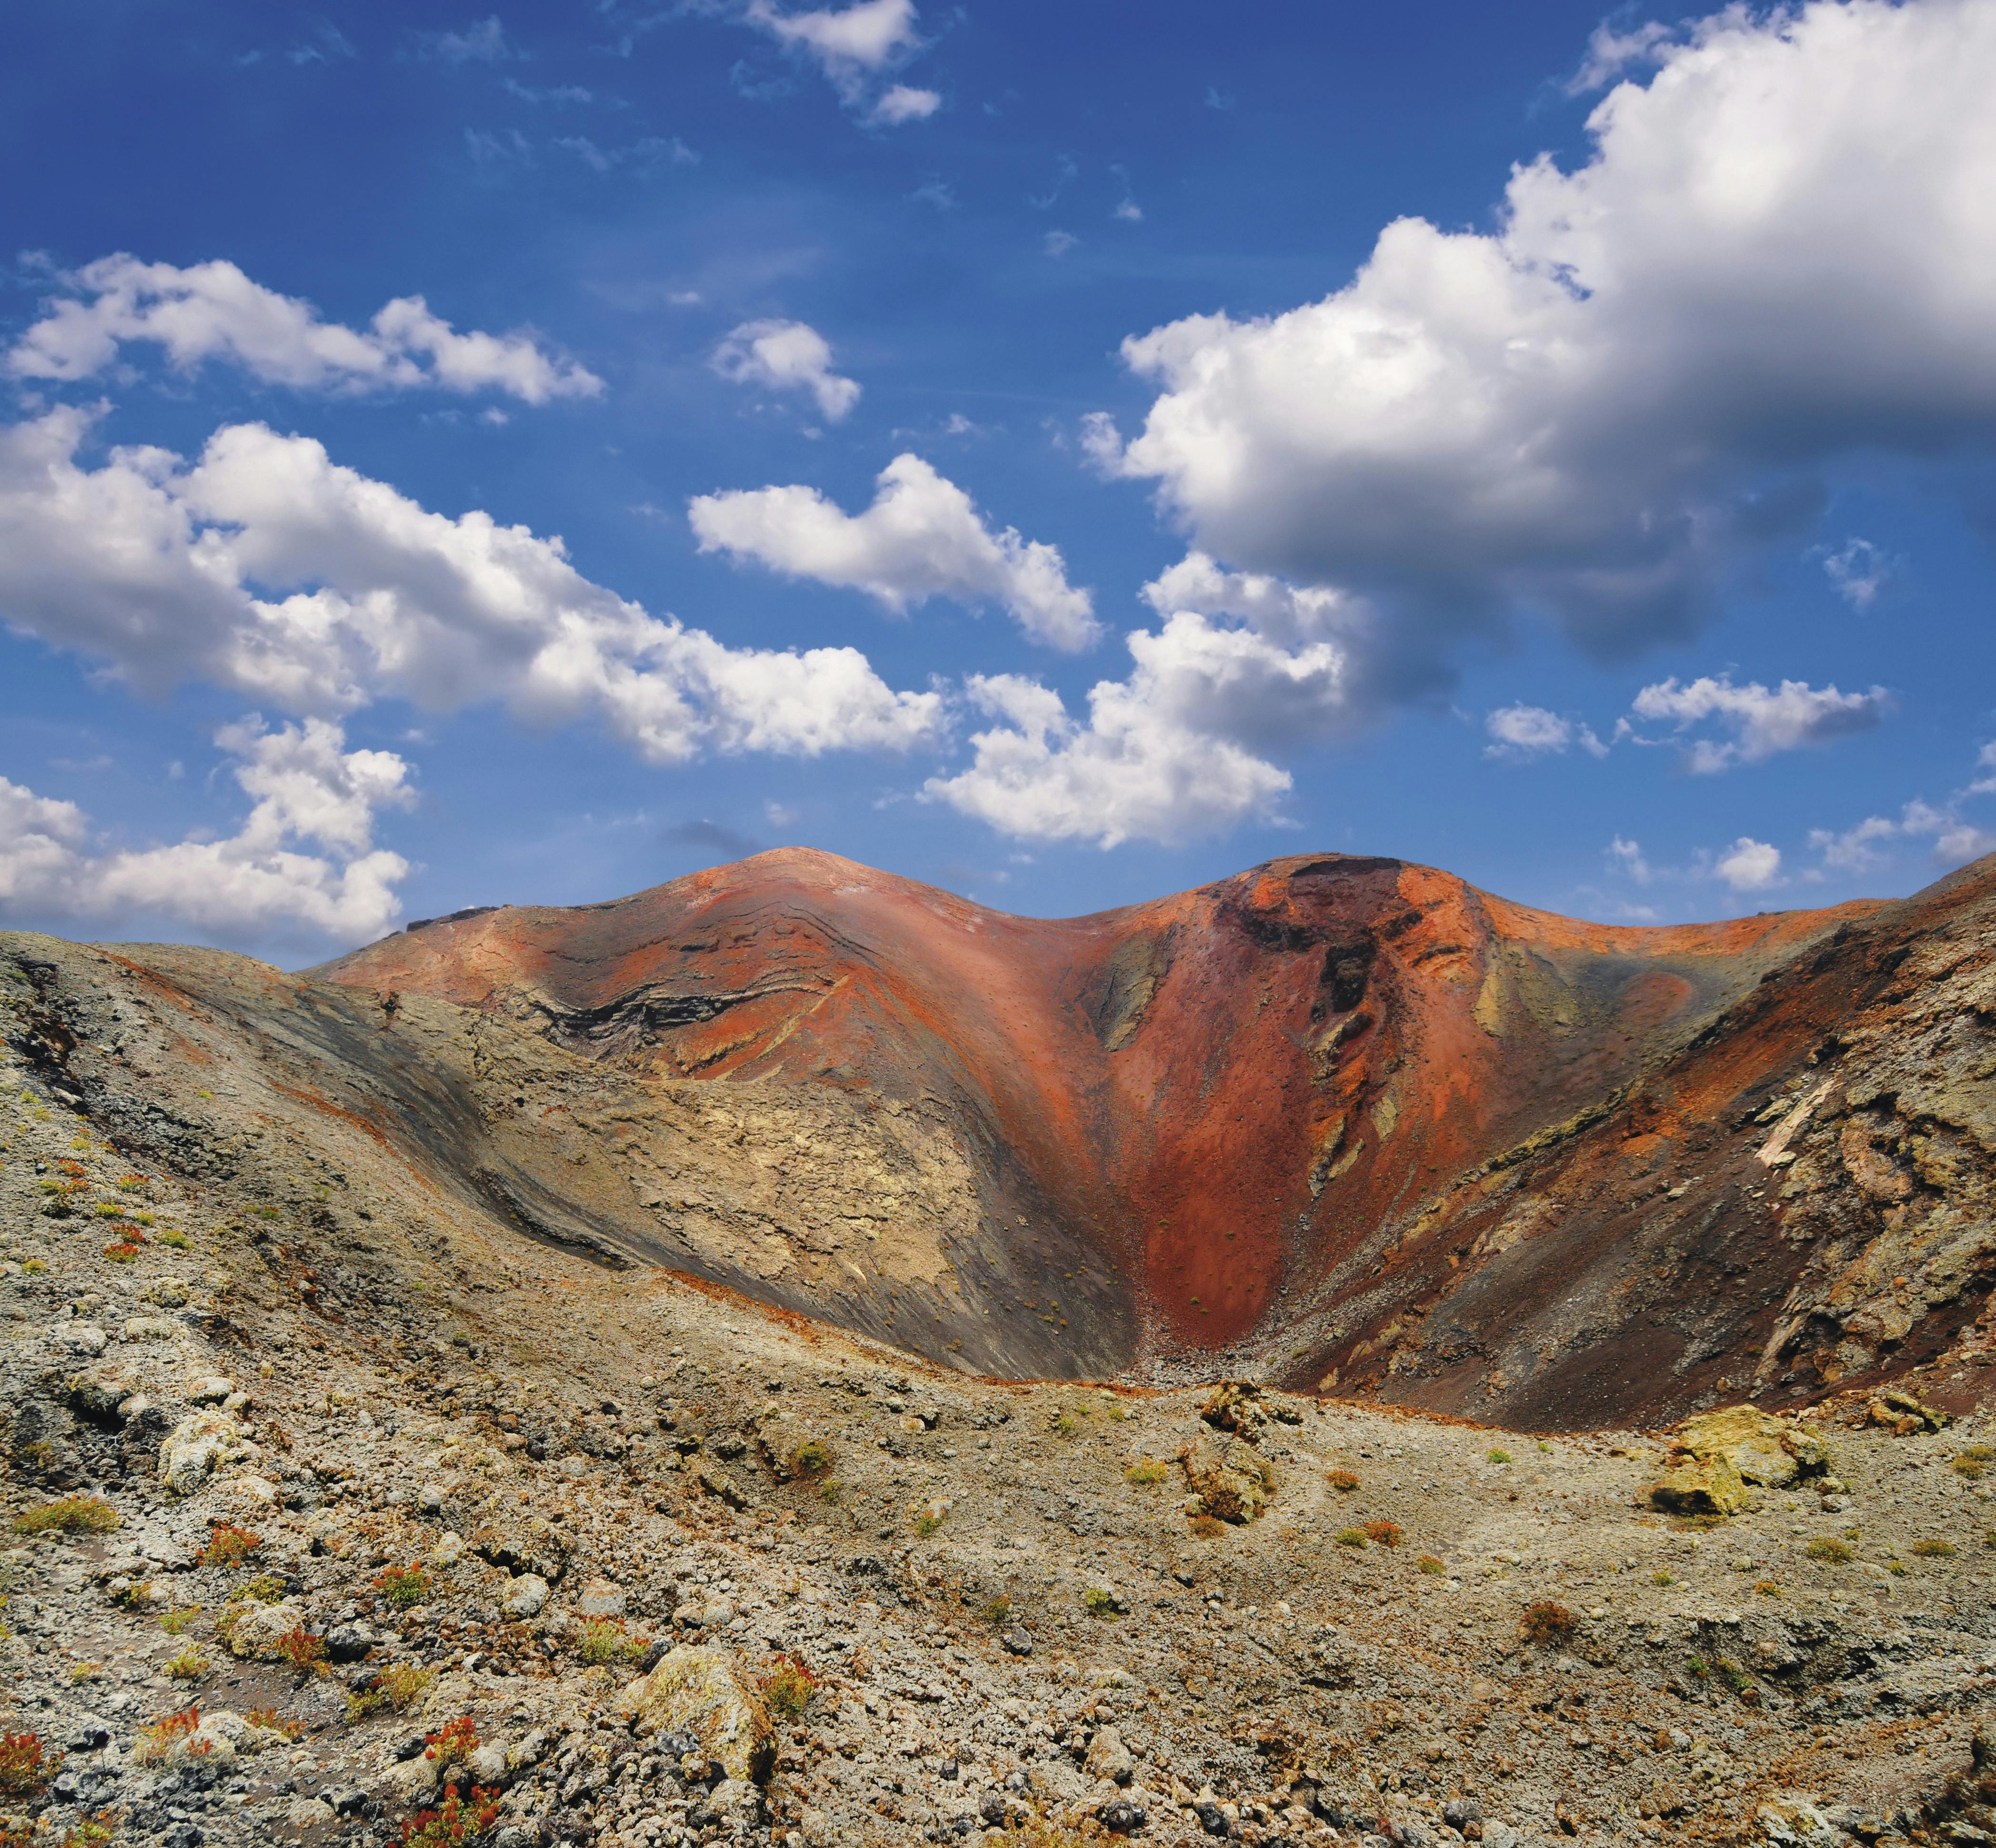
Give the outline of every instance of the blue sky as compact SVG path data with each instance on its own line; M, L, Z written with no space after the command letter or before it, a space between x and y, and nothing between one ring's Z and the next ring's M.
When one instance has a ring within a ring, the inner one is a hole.
M1907 891L1996 844L1988 541L1996 526L1994 9L1942 0L1695 18L1543 6L787 5L64 7L17 7L0 126L8 143L0 400L0 921L75 935L190 938L300 962L459 905L601 899L766 845L809 843L1027 913L1077 914L1192 885L1273 855L1331 848L1426 860L1521 901L1619 921L1672 921Z

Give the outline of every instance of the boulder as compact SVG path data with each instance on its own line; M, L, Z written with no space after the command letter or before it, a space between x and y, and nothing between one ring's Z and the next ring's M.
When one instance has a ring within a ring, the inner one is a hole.
M136 1395L138 1389L127 1371L116 1363L104 1361L69 1375L64 1382L62 1395L73 1409L87 1418L106 1422L120 1417L120 1407Z
M573 1554L574 1543L545 1519L537 1516L504 1519L480 1530L472 1539L473 1550L489 1563L517 1574L532 1574L552 1585L559 1582Z
M1939 1431L1952 1421L1951 1415L1923 1403L1912 1393L1897 1388L1883 1387L1874 1392L1867 1409L1871 1423L1901 1435Z
M1259 1519L1274 1498L1278 1481L1273 1468L1249 1445L1237 1440L1222 1451L1203 1441L1189 1447L1180 1459L1187 1482L1199 1504L1197 1511L1238 1526Z
M1135 1769L1135 1760L1116 1727L1106 1726L1097 1729L1090 1742L1085 1760L1085 1768L1092 1776L1121 1785L1129 1784Z
M547 1604L551 1590L546 1580L535 1573L525 1573L514 1579L508 1588L503 1601L503 1611L508 1619L523 1620L538 1616Z
M1733 1516L1748 1506L1751 1498L1748 1486L1738 1467L1722 1452L1708 1460L1684 1456L1678 1464L1651 1485L1648 1495L1654 1507L1677 1513Z
M194 1493L205 1485L219 1461L241 1443L241 1433L234 1420L224 1413L212 1410L195 1413L175 1426L160 1447L158 1478L170 1493L182 1495Z
M127 1319L122 1327L123 1339L129 1342L172 1340L183 1331L179 1324L170 1320L157 1316L138 1315Z
M1777 1489L1791 1486L1803 1476L1825 1473L1831 1461L1828 1448L1819 1436L1749 1406L1740 1405L1689 1419L1681 1426L1675 1447L1696 1462L1708 1463L1722 1457L1730 1462L1746 1482Z
M685 1732L694 1736L709 1758L719 1763L731 1780L755 1781L766 1776L773 1755L771 1720L762 1699L738 1675L731 1657L718 1648L683 1645L670 1650L651 1672L626 1685L618 1705L640 1739L662 1733Z
M579 1614L586 1618L621 1618L625 1615L628 1601L625 1589L607 1579L598 1577L588 1580L576 1604Z
M305 1614L299 1605L287 1600L274 1605L248 1604L236 1619L229 1633L228 1643L232 1653L241 1659L273 1660L278 1658L281 1639L303 1626Z

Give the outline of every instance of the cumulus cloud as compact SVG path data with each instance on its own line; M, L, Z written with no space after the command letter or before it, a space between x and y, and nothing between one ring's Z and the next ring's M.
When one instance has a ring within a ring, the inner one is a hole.
M855 649L737 649L615 595L578 573L561 544L474 510L454 519L428 511L384 484L335 464L318 442L248 424L218 429L193 464L159 449L115 449L95 469L77 461L88 418L68 407L0 431L0 619L55 646L105 662L135 686L156 691L196 677L296 713L332 717L389 696L440 711L495 700L541 725L595 718L653 764L679 764L708 752L765 751L808 756L839 748L905 749L936 737L945 717L940 695L893 691Z
M1591 115L1592 157L1570 173L1545 156L1515 170L1494 232L1451 232L1413 218L1389 225L1351 282L1324 300L1265 318L1196 315L1124 342L1124 360L1160 391L1127 446L1098 425L1093 453L1117 474L1155 483L1161 509L1197 545L1242 568L1362 595L1389 617L1380 633L1440 675L1462 636L1524 610L1544 612L1596 656L1612 659L1698 625L1723 573L1751 548L1795 531L1820 508L1822 473L1839 458L1876 450L1928 458L1987 442L1996 417L1996 150L1986 101L1996 80L1996 9L1967 0L1817 0L1771 9L1732 7L1678 33L1597 37L1588 81L1653 63L1647 81L1621 81Z
M1518 703L1491 712L1485 718L1485 729L1492 742L1485 748L1484 756L1495 761L1526 762L1546 755L1564 754L1574 742L1596 759L1606 755L1609 748L1585 724L1580 724L1545 708Z
M985 711L1010 723L972 735L973 762L960 774L931 778L924 793L1017 837L1083 839L1108 848L1134 838L1174 844L1255 817L1272 818L1292 778L1269 757L1347 731L1363 709L1353 697L1348 635L1365 614L1336 593L1297 589L1268 576L1227 571L1206 555L1193 553L1144 587L1144 595L1163 619L1157 630L1137 629L1124 637L1134 666L1126 680L1100 681L1090 690L1086 724L1069 714L1058 693L1029 681L1000 676L975 683L972 695Z
M1688 762L1693 773L1713 774L1804 746L1819 745L1876 725L1892 704L1889 693L1875 686L1867 693L1845 694L1833 686L1815 690L1802 681L1784 680L1773 691L1757 682L1737 687L1722 674L1680 684L1674 678L1645 687L1636 697L1631 709L1644 719L1674 721L1678 731L1711 719L1733 735L1726 739L1699 738L1691 742Z
M1174 843L1231 827L1248 815L1269 813L1292 783L1289 774L1228 741L1178 720L1141 667L1130 681L1100 683L1089 693L1090 721L1081 726L1067 713L1058 693L1015 676L974 676L969 691L979 708L1006 723L972 735L972 765L955 776L931 778L924 793L1014 837L1089 841L1106 849L1135 838Z
M842 9L823 8L797 13L782 11L770 0L750 0L741 18L770 37L786 52L817 65L848 108L866 108L869 122L882 126L924 119L941 106L937 92L896 84L875 94L882 75L900 66L922 48L914 0L862 0Z
M1897 819L1874 814L1843 831L1819 829L1811 831L1808 841L1819 855L1819 865L1802 876L1818 882L1831 871L1846 874L1870 872L1892 863L1894 845L1911 841L1926 842L1929 857L1940 865L1956 865L1996 850L1996 831L1981 826L1963 814L1963 805L1972 798L1996 793L1996 745L1983 746L1976 759L1977 776L1938 806L1919 799L1904 804Z
M1736 892L1763 890L1778 883L1782 859L1779 848L1743 835L1716 862L1713 871Z
M410 802L406 764L394 752L347 749L340 726L318 718L270 731L254 716L218 734L217 743L236 758L235 778L254 804L236 835L133 850L95 846L88 820L74 804L44 798L0 776L0 905L18 913L93 918L162 916L234 938L284 926L346 939L379 934L401 910L394 886L410 870L401 856L371 846L377 811ZM304 842L317 843L322 852L299 852Z
M993 533L964 491L913 453L903 453L881 472L874 501L859 514L848 514L813 488L794 484L697 497L690 503L689 519L703 552L722 551L793 576L862 591L897 614L934 595L968 604L996 601L1034 638L1065 649L1083 648L1098 636L1089 591L1069 585L1061 552L1051 545L1024 540L1013 528Z
M1911 841L1925 842L1932 860L1943 865L1956 865L1996 850L1996 833L1960 814L1959 797L1939 807L1918 800L1904 804L1898 820L1874 815L1840 832L1819 829L1811 831L1808 841L1820 855L1821 870L1804 876L1819 879L1822 869L1849 873L1870 872L1892 863L1890 844Z
M939 110L943 99L938 91L896 83L883 92L869 112L867 120L876 125L891 126L926 119Z
M862 388L857 382L832 371L832 349L821 334L804 322L766 318L738 325L723 341L709 362L714 371L734 383L759 386L771 391L805 391L814 399L820 413L830 423L842 420L858 403Z
M16 378L78 381L103 373L126 345L158 346L175 370L188 373L212 359L237 364L262 381L303 390L347 392L432 388L463 394L496 390L532 404L601 394L604 382L579 365L549 354L530 332L459 333L430 311L422 297L399 298L383 306L365 332L322 321L312 304L262 287L232 263L218 261L186 267L144 262L122 253L99 260L59 279L64 292L7 355L7 370Z

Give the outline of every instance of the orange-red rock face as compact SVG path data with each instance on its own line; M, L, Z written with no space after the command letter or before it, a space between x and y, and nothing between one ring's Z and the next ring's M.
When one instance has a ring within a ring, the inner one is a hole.
M820 853L785 850L693 876L611 904L561 910L514 907L411 930L317 972L328 981L542 1019L556 1041L625 1067L720 1086L755 1079L943 1109L977 1178L986 1264L1005 1249L1008 1288L971 1292L976 1314L1034 1317L1089 1362L1085 1370L1280 1339L1300 1308L1362 1289L1382 1229L1413 1222L1471 1171L1601 1101L1669 1054L1775 966L1867 907L1662 930L1585 925L1506 903L1433 869L1330 855L1287 859L1179 896L1079 920L1019 919ZM1309 1370L1354 1343L1314 1327L1289 1364Z

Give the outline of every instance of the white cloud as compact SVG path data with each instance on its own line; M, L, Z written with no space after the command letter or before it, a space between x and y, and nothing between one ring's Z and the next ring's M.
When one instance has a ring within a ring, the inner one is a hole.
M327 392L438 388L464 394L496 389L532 404L601 394L604 383L578 364L549 356L530 332L459 334L416 296L390 301L364 332L321 321L311 304L263 288L231 263L216 261L188 267L146 263L122 253L102 258L60 280L67 293L29 329L6 357L12 377L75 382L101 373L129 343L160 346L176 370L190 372L211 359L237 363L263 382Z
M1674 678L1641 689L1631 707L1642 718L1674 720L1679 731L1709 719L1716 719L1733 734L1726 742L1702 738L1691 744L1688 764L1694 773L1717 773L1743 763L1757 762L1781 752L1821 744L1875 726L1892 704L1888 691L1876 686L1866 693L1844 694L1833 686L1816 690L1800 681L1785 680L1773 692L1757 682L1736 687L1722 674L1681 685Z
M688 516L700 549L751 559L788 575L863 591L896 614L938 594L967 604L998 602L1033 638L1065 649L1083 648L1098 635L1089 591L1070 587L1058 548L1023 539L1015 528L992 533L964 491L912 453L903 453L882 470L874 502L858 515L846 514L814 489L796 484L694 497Z
M1492 759L1524 761L1543 755L1564 753L1574 740L1574 729L1571 721L1547 709L1518 704L1489 712L1485 726L1492 742L1483 754Z
M537 724L597 718L652 763L681 763L707 752L766 751L811 756L832 748L905 749L935 738L945 718L940 695L890 690L855 649L737 649L613 594L576 572L560 543L472 510L456 520L427 511L386 484L334 464L318 442L248 424L218 429L193 466L160 449L116 449L95 470L77 463L87 418L64 408L0 432L0 618L53 645L109 662L124 679L152 691L197 677L294 711L329 716L393 696L438 711L497 699Z
M1089 693L1090 722L1082 728L1068 715L1057 693L1013 676L974 676L969 686L972 699L983 711L1009 723L972 735L972 766L954 776L931 778L924 792L1014 837L1090 841L1106 849L1134 838L1176 842L1230 828L1249 815L1268 814L1292 782L1289 774L1225 740L1184 724L1160 701L1141 666L1130 682L1101 682Z
M806 323L767 318L737 325L720 345L710 361L713 370L731 381L773 391L803 391L814 397L821 414L829 423L842 420L858 403L862 388L857 382L832 371L832 349L822 336Z
M1869 609L1891 574L1892 563L1874 542L1853 535L1839 549L1822 553L1825 571L1837 592L1853 608L1861 612Z
M1196 315L1124 342L1127 363L1161 391L1127 449L1099 428L1096 454L1124 476L1156 482L1161 509L1200 547L1248 570L1354 591L1382 609L1382 637L1440 673L1464 636L1523 608L1547 612L1581 646L1610 657L1695 627L1709 609L1720 574L1750 548L1795 530L1820 506L1819 473L1838 458L1874 450L1927 457L1986 442L1996 411L1996 151L1987 100L1996 83L1996 9L1967 0L1821 0L1764 10L1733 6L1674 39L1594 46L1597 76L1640 53L1659 66L1647 83L1620 82L1592 115L1592 157L1571 174L1543 157L1513 173L1495 232L1448 232L1412 218L1389 225L1352 282L1323 301L1263 319Z
M662 164L692 166L700 164L700 155L677 136L666 137L646 136L622 147L604 148L587 136L556 137L552 145L573 154L597 173L606 174L624 168L643 177Z
M92 917L165 915L203 931L236 938L286 926L349 940L379 934L400 911L394 886L410 870L401 856L371 846L375 813L410 802L404 762L393 752L346 749L341 727L316 718L270 732L255 716L219 733L216 742L237 759L235 776L254 805L236 835L220 841L194 838L146 849L93 849L88 821L74 804L47 800L0 776L0 904L18 912ZM317 842L325 852L299 852L297 842Z
M842 9L823 8L802 12L783 12L770 0L749 0L742 19L771 37L787 52L817 64L848 108L867 107L867 120L876 126L892 126L925 119L941 107L938 93L896 83L867 102L879 78L922 49L914 0L862 0Z
M421 43L424 55L453 64L500 62L517 56L508 40L501 22L495 15L473 23L460 32L445 32L423 34Z
M939 92L896 83L883 92L869 112L867 119L876 125L891 126L927 119L940 108L943 100Z
M1649 885L1655 876L1638 842L1617 835L1614 837L1608 850L1611 863L1639 885Z
M1633 66L1660 63L1674 37L1669 29L1654 21L1637 25L1624 33L1609 22L1603 22L1592 32L1582 64L1565 87L1567 95L1576 97L1603 88L1620 77Z
M1141 595L1161 616L1186 610L1244 620L1259 633L1286 645L1347 633L1362 620L1363 614L1349 597L1335 590L1292 585L1269 575L1228 571L1208 554L1194 551L1142 587Z
M1996 779L1979 775L1939 806L1917 799L1904 805L1898 821L1874 814L1842 832L1818 828L1809 832L1808 843L1820 855L1820 865L1802 876L1819 882L1827 872L1868 872L1889 865L1893 861L1891 843L1921 840L1929 843L1929 857L1943 865L1956 865L1996 850L1996 832L1980 826L1962 814L1962 806L1969 798L1996 793ZM1977 769L1985 771L1996 765L1996 746L1985 745L1977 755Z
M1867 872L1884 863L1887 857L1877 851L1875 843L1898 836L1899 825L1881 817L1871 817L1839 835L1826 830L1811 830L1808 843L1820 853L1823 865L1846 872Z
M1062 257L1078 245L1080 240L1075 236L1062 229L1047 232L1042 239L1043 253L1049 257L1057 259Z
M1221 831L1251 817L1272 817L1292 779L1265 755L1338 735L1354 723L1350 654L1341 636L1361 615L1332 593L1298 590L1268 578L1226 572L1206 556L1195 553L1159 576L1143 593L1164 619L1156 631L1137 629L1124 638L1135 666L1126 680L1100 682L1089 691L1088 724L1073 720L1055 691L1007 676L978 681L971 690L983 709L1011 723L972 736L973 763L956 776L931 779L924 792L1015 836L1086 839L1108 848L1133 838L1173 843Z
M1952 804L1939 809L1919 800L1907 804L1902 812L1900 831L1910 837L1931 838L1932 857L1946 864L1956 865L1996 851L1996 834L1962 818Z
M1782 856L1777 848L1743 835L1718 859L1713 869L1716 874L1736 892L1763 890L1778 883Z

